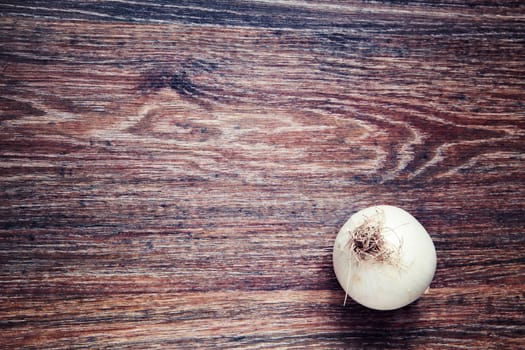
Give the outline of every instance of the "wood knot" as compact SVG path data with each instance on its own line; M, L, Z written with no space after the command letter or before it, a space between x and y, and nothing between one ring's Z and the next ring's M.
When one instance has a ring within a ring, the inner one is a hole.
M146 93L152 92L166 88L170 88L181 95L190 96L195 96L201 94L198 88L190 78L189 74L184 70L174 72L164 71L157 71L149 72L145 74L141 84L139 86L139 90Z
M170 88L176 91L182 95L198 95L199 92L195 84L191 80L186 72L186 71L175 72L172 77L170 83Z

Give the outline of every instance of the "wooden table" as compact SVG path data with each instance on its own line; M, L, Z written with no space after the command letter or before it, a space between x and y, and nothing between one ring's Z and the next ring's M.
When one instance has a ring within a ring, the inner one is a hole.
M233 349L318 348L516 349L525 347L525 6L523 1L275 1L7 1L0 3L0 334L2 349L126 349L181 348ZM384 203L400 206L416 216L431 234L438 252L438 265L431 292L409 307L380 313L351 303L343 307L344 293L334 277L331 254L335 235L346 219L360 208Z

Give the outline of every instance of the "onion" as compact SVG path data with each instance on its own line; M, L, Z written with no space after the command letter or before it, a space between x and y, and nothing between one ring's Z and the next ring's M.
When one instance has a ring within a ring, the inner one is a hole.
M414 217L404 210L393 206L381 205L367 208L352 215L339 231L335 241L333 253L333 266L338 281L345 291L345 304L348 295L357 302L369 308L379 310L391 310L403 307L419 298L428 288L433 278L436 267L436 254L434 245L426 230Z

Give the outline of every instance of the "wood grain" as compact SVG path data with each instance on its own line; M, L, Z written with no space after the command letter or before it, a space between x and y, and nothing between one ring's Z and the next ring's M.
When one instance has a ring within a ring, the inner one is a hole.
M525 8L522 1L232 1L174 1L2 1L0 8L0 346L5 349L316 348L518 349L525 347L525 164ZM380 202L401 206L418 218L431 234L438 252L438 267L430 294L404 309L379 313L354 304L342 306L344 295L331 269L331 248L338 229L354 211Z

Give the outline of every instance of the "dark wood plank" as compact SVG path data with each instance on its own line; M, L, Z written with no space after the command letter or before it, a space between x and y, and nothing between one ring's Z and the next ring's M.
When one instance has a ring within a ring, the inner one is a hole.
M517 349L525 346L525 232L523 221L525 214L525 9L522 2L475 1L335 2L217 2L45 1L3 1L0 5L0 330L4 348L332 348ZM339 227L354 211L380 202L401 206L416 216L430 232L438 251L438 268L431 292L414 304L397 311L377 312L352 304L342 307L344 297L331 268L331 248Z
M414 33L415 31L456 33L470 27L492 28L491 22L496 21L500 25L508 25L514 20L521 21L525 6L521 0L475 0L461 1L457 0L443 1L414 0L394 1L389 0L365 1L322 0L318 1L277 1L223 0L217 1L197 0L186 0L174 2L169 0L139 1L123 0L115 1L31 0L27 1L11 0L3 0L0 9L5 15L52 19L85 20L140 23L178 23L204 25L237 26L263 28L324 29L355 29L359 31L371 32L398 31ZM439 25L445 22L454 25L448 27ZM426 22L416 21L427 18ZM509 30L516 30L509 26Z

